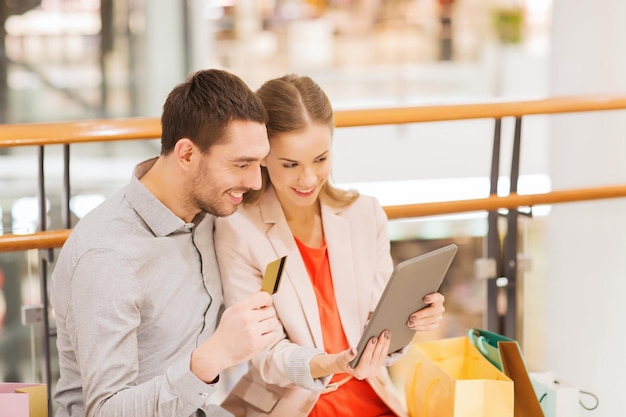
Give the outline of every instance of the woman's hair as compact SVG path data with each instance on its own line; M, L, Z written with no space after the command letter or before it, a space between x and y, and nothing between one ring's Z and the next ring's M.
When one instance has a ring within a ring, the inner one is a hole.
M165 102L161 119L162 130L161 145L161 153L165 155L172 151L177 141L182 138L189 138L202 152L206 152L212 145L219 143L225 139L225 132L230 122L235 121L250 121L266 124L267 116L263 105L256 94L237 76L226 71L215 69L208 69L199 71L191 75L185 82L178 85L171 91Z
M284 133L302 131L312 124L320 124L328 126L332 136L334 128L334 120L333 111L330 101L324 91L310 77L291 74L267 81L256 91L268 114L267 129L270 145L274 136ZM360 194L355 190L343 190L336 187L327 181L323 184L320 194L320 199L325 203L333 206L342 207L350 205ZM253 190L244 194L244 203L252 203L257 202L270 181L267 169L262 166L262 186L260 190Z

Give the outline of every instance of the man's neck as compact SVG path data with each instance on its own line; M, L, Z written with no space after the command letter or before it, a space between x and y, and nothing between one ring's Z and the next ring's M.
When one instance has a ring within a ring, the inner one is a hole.
M185 187L182 178L182 174L176 171L176 167L171 165L171 161L169 161L163 156L159 156L153 164L139 179L149 192L177 216L187 223L191 223L196 215L198 214L197 210L189 210L188 200L184 194Z

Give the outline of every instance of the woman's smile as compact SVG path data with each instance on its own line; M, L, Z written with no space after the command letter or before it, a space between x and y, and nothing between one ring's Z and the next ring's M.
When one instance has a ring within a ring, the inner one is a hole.
M307 197L313 194L314 194L315 191L317 187L316 185L312 187L307 189L301 189L293 187L292 188L293 191L298 195L305 197Z

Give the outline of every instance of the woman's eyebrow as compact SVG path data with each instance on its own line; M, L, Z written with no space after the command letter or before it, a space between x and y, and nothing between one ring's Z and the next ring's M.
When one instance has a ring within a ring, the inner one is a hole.
M286 158L278 157L280 158L276 158L279 160L289 162L297 163L300 161L293 160Z
M278 159L284 161L297 163L300 162L296 160L292 160L287 158L280 157L276 159ZM327 155L329 152L330 151L326 150L319 155L313 158L314 160Z

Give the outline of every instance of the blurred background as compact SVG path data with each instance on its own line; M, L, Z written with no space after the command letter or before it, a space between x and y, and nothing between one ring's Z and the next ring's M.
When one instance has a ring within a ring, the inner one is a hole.
M616 17L626 13L622 0L609 0L603 9L579 0L556 2L545 0L0 0L0 123L26 123L159 115L168 92L194 70L216 66L236 73L255 90L267 79L291 72L311 76L327 92L335 109L480 102L498 99L542 98L552 95L626 91L626 32ZM487 197L494 121L474 120L335 130L333 179L336 183L374 195L385 205ZM520 291L522 315L518 337L531 370L558 370L579 385L603 394L616 411L618 399L610 376L625 370L625 365L598 375L597 368L573 366L579 357L598 357L592 342L579 352L563 356L557 346L581 341L577 327L563 326L586 297L612 297L589 289L571 290L577 270L586 277L598 275L598 267L572 263L569 232L575 227L584 254L593 249L595 236L585 237L579 226L588 219L589 207L606 222L594 229L617 254L626 243L611 231L624 222L622 205L611 201L582 206L582 211L555 216L555 207L535 207L531 216L520 218ZM624 118L585 119L576 127L563 115L557 121L539 115L524 122L519 193L542 193L561 186L604 184L625 179L622 167ZM476 272L477 261L485 257L486 217L485 213L390 221L393 257L396 262L454 242L460 249L444 284L447 312L441 330L418 336L424 339L464 335L468 328L484 325L485 283ZM41 305L37 250L20 253L0 253L0 381L41 381L41 330L24 318L25 310ZM135 163L159 153L159 140L72 145L72 220L76 220L128 181ZM30 233L37 230L37 149L30 147L0 148L0 233ZM46 180L50 229L63 227L59 221L63 148L46 147ZM509 172L513 120L503 120L502 172ZM580 313L575 324L592 326L606 318ZM574 150L570 143L591 145L598 154ZM586 172L578 172L591 156L593 162ZM59 375L53 350L53 380ZM617 338L616 347L625 345L624 336ZM508 177L500 178L506 194ZM566 153L572 162L564 163L560 156ZM602 137L614 138L606 148ZM612 247L607 234L619 241Z
M549 0L189 0L182 2L126 0L6 0L2 12L4 58L0 75L2 91L2 122L18 122L143 115L159 115L164 96L182 76L200 68L221 67L237 73L256 89L265 79L287 72L307 72L322 83L338 106L420 101L438 98L463 98L499 96L521 91L532 95L546 83L539 67L526 68L535 72L525 85L515 87L506 81L508 67L516 59L542 60L548 54L551 4Z
M255 90L267 79L292 72L312 76L326 91L336 109L461 102L497 97L545 95L551 7L550 1L456 0L191 0L180 2L168 0L27 0L2 2L3 58L0 62L0 121L7 123L50 122L113 117L158 116L167 93L191 71L214 66L237 73ZM338 129L335 138L334 181L377 196L384 205L484 196L488 185L492 122L470 122L473 139L467 140L467 125L407 126ZM448 310L445 326L429 338L462 334L468 326L481 326L485 300L482 282L474 279L473 262L484 255L485 216L479 214L454 218L390 223L395 262L455 241L461 249L444 287ZM35 325L25 325L22 310L41 304L37 250L24 253L0 254L0 286L5 296L0 308L0 380L39 379L40 334ZM135 163L159 153L159 141L84 144L72 146L72 214L76 220L126 182ZM0 149L2 228L5 233L28 233L38 229L36 178L37 150L28 146ZM50 228L59 227L61 149L46 148L46 163ZM530 168L530 187L549 189L543 165ZM448 152L450 140L440 148L430 142L456 136L460 152ZM385 159L380 161L380 137L386 138ZM479 144L483 152L470 152ZM433 154L439 161L433 168Z

